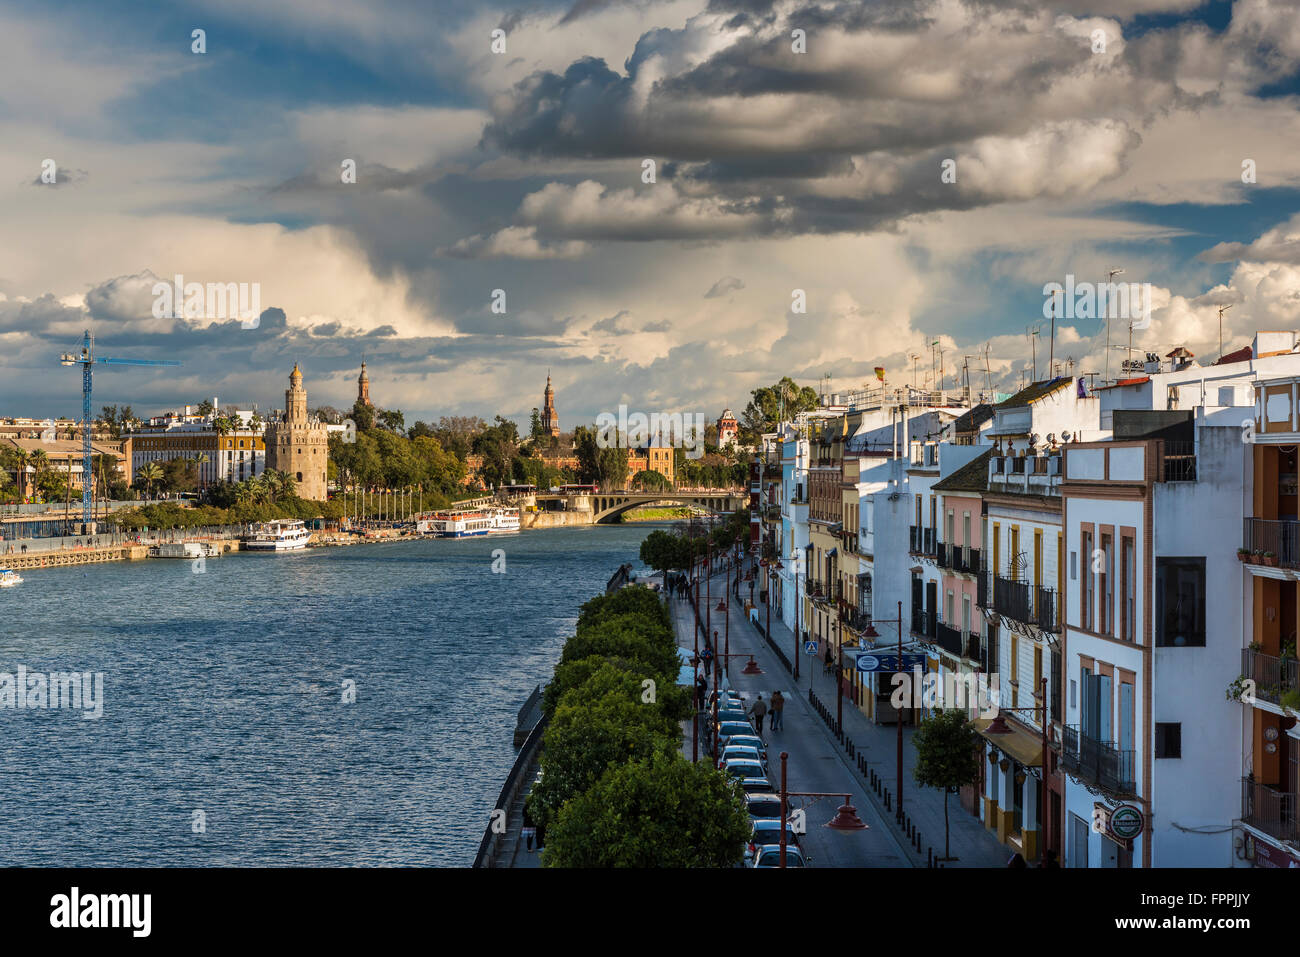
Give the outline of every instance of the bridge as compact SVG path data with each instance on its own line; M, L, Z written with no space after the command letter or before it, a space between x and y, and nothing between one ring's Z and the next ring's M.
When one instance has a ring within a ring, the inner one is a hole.
M655 492L621 492L615 491L571 494L539 493L535 496L536 503L545 509L548 502L563 502L564 511L589 513L592 524L606 521L633 509L657 503L691 506L710 511L730 512L748 506L749 494L742 490L667 490Z

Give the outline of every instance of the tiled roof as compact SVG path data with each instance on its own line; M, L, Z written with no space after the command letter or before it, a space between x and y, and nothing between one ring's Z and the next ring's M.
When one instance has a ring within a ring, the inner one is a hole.
M934 491L957 492L982 492L988 489L988 462L995 449L989 449L932 486Z
M1011 408L1025 406L1072 384L1073 378L1059 376L1054 379L1033 383L997 405L996 408Z
M954 431L958 433L974 432L983 424L991 420L994 416L994 406L989 403L980 403L956 419L954 425Z

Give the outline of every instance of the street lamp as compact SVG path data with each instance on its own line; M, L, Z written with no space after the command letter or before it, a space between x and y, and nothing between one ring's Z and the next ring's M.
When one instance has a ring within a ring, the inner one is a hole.
M821 798L826 797L843 797L844 803L838 807L836 816L825 825L832 829L846 831L861 831L869 828L857 815L855 807L850 803L852 799L851 794L842 792L805 792L789 791L787 787L787 768L788 752L782 751L780 755L781 767L780 808L780 842L779 865L781 869L786 869L787 829L787 797L795 796Z

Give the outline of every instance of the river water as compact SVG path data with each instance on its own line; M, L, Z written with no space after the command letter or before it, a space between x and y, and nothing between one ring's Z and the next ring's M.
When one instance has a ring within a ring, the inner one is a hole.
M511 763L516 712L535 684L548 678L583 601L599 592L620 562L634 562L648 527L643 525L557 529L484 539L415 541L278 554L238 554L207 560L201 574L187 561L151 561L23 571L24 584L0 591L0 673L103 672L103 717L89 720L75 709L0 708L0 865L86 866L333 865L468 866ZM505 573L493 573L493 549L504 551ZM355 682L355 703L344 703L348 682Z

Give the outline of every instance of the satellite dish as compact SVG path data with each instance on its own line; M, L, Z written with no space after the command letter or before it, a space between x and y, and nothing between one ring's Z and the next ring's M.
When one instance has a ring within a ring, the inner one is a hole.
M1062 434L1062 438L1064 442L1069 442L1072 437L1072 433L1069 431L1064 431Z

